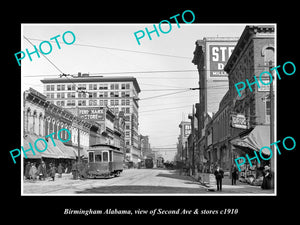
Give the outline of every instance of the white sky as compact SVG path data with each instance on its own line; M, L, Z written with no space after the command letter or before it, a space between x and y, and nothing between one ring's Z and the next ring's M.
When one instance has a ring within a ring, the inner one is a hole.
M181 24L179 29L175 22L172 26L172 30L167 34L160 33L160 38L154 32L150 41L147 36L140 40L142 45L138 45L133 32L152 28L154 24L22 24L23 35L28 38L47 40L57 35L61 35L67 31L72 31L77 38L73 45L60 44L61 50L57 48L56 44L52 43L53 48L51 53L47 56L56 66L66 74L89 73L97 73L120 72L176 70L196 70L192 72L184 72L124 74L124 76L135 76L142 90L139 96L141 99L153 96L176 92L182 90L164 90L168 89L178 89L194 87L198 87L198 74L196 66L191 62L195 48L195 41L204 37L240 37L245 27L245 24L218 25L214 24ZM149 135L151 147L176 147L177 138L179 134L179 124L182 119L187 120L187 114L191 113L192 107L198 100L198 90L145 100L140 100L139 105L139 128L140 134ZM43 86L40 80L46 78L56 78L61 73L43 57L39 58L32 54L33 61L28 60L28 55L22 62L22 92L31 87L43 93ZM189 58L179 58L137 53L76 45L81 44L148 52L187 57ZM22 37L22 52L28 48L29 52L33 51L33 47ZM41 41L29 40L38 47ZM154 89L165 89L162 91L146 91ZM61 36L58 40L62 42ZM167 30L167 26L162 29Z

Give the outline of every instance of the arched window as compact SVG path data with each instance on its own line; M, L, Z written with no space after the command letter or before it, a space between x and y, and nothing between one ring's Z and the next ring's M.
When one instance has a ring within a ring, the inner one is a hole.
M28 132L29 132L29 119L31 111L30 107L28 107L25 113L25 131Z
M33 116L32 120L33 118L32 128L32 132L35 133L35 122L37 115L37 111L35 110L34 109L33 114L32 118Z
M262 50L262 55L264 58L265 63L268 63L269 63L271 60L274 65L274 46L272 45L267 45L263 47ZM269 64L265 64L267 65Z
M43 114L41 113L40 112L39 117L38 131L38 135L42 136L43 135L42 133L42 129L43 125L42 127L43 121Z

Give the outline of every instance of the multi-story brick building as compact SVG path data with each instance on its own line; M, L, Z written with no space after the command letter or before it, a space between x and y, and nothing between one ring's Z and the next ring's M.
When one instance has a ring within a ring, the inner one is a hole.
M199 120L199 133L200 141L204 140L203 135L206 135L206 146L200 147L200 151L204 151L204 157L205 171L212 172L215 165L219 165L226 171L230 171L235 163L233 160L248 153L249 157L254 157L253 151L258 151L261 147L270 145L270 116L271 112L270 103L270 87L261 84L259 88L255 82L253 75L259 76L264 71L269 71L269 61L275 62L274 55L274 26L246 26L241 36L235 46L226 64L223 68L228 75L228 88L221 98L217 95L218 101L217 111L213 113L210 121L206 124L207 113L208 105L217 104L208 98L209 92L206 80L208 71L206 53L207 49L204 44L196 42L196 48L194 55L193 63L197 65L199 71L200 81L200 108L198 116ZM265 164L271 164L271 169L274 169L273 157L270 161L263 161L261 165L253 159L252 161L253 167L250 167L248 162L244 164L240 176L244 178L251 177L258 178L260 175L260 168ZM252 90L251 92L248 86L242 91L242 96L238 95L235 84L239 82L246 82L247 78L251 84ZM264 83L268 83L268 77L263 77ZM205 132L200 130L205 128Z
M245 156L246 152L250 156L254 156L253 151L257 151L264 146L270 146L270 116L271 112L270 103L270 87L260 84L260 89L255 81L254 76L258 76L264 71L269 71L269 61L275 62L274 51L275 51L274 42L274 35L275 27L271 25L266 26L246 26L224 69L228 73L229 81L229 89L228 96L230 100L230 113L226 116L230 115L231 124L234 128L230 128L230 145L228 145L232 155L230 163L234 164L234 159L240 156ZM243 166L243 170L241 176L245 177L250 176L258 177L260 174L258 168L269 162L263 161L260 165L257 161L252 160L253 167L250 167L248 162ZM242 81L244 82L248 78L252 90L247 86L239 97L235 84ZM269 77L263 77L264 83L268 83ZM271 168L274 169L273 157L271 160ZM242 127L243 132L235 127Z
M207 141L205 136L206 132L205 130L208 123L208 119L212 114L217 112L221 100L228 90L228 74L223 70L238 40L238 37L206 37L201 40L197 40L192 63L196 65L198 70L199 76L199 106L197 110L198 129L197 140L197 152L199 152L200 158L199 156L200 162L195 162L202 168L206 167L207 161L209 156L214 157L214 149L212 150L208 149L209 153L205 151L207 146L206 143ZM210 140L211 140L213 133L210 133Z

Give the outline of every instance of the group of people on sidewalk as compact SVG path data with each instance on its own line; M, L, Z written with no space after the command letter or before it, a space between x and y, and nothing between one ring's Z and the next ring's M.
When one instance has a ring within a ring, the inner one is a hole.
M49 165L48 170L45 163L44 160L43 162L42 160L37 169L36 164L37 163L33 162L32 163L28 161L25 167L24 176L26 181L27 180L36 181L37 179L42 180L44 180L49 177L50 179L51 177L53 182L54 181L56 172L58 173L58 177L61 178L64 171L64 169L61 163L60 162L58 166L57 169L53 163L49 163Z
M265 166L263 172L263 179L261 187L263 189L272 189L272 181L273 177L269 166ZM224 177L224 172L218 165L215 170L214 173L216 179L217 187L217 191L222 191L222 180ZM232 169L231 174L232 185L236 185L236 181L238 178L238 170L235 165L234 165Z

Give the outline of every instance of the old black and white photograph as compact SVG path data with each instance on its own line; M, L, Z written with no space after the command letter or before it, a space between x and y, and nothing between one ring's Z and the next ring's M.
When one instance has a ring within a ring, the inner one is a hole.
M297 68L298 63L297 8L295 3L283 2L241 1L237 3L225 1L169 2L73 2L32 2L12 2L3 6L2 27L2 103L2 175L3 220L13 222L20 219L22 223L85 224L131 224L135 223L176 224L258 223L269 224L282 218L292 221L296 218L298 207L292 203L298 200L297 185L298 179L297 120L298 95Z
M21 66L21 112L22 146L10 151L11 164L21 163L21 196L28 196L131 196L148 195L171 196L277 196L277 157L286 157L280 154L292 150L296 147L296 140L287 134L279 140L276 135L277 103L277 83L292 76L297 69L292 61L277 62L277 23L193 23L196 16L192 10L184 10L175 15L167 15L156 23L121 24L89 23L44 23L21 23L21 50L15 54L16 66Z

